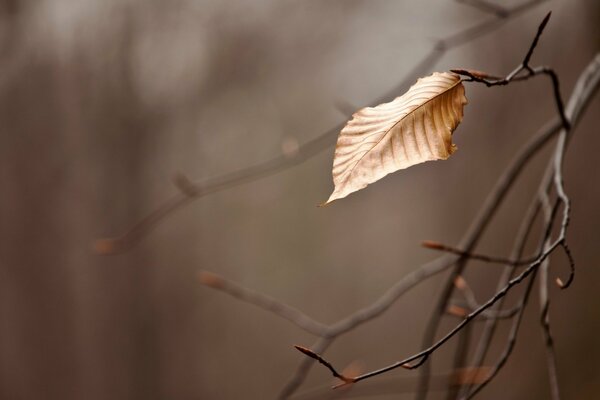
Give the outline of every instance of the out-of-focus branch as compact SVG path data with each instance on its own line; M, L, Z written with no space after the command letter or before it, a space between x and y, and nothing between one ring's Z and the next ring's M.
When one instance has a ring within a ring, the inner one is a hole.
M544 337L546 356L550 387L551 400L560 400L560 393L558 381L557 369L553 341L550 328L550 317L549 313L550 301L548 293L549 259L541 265L540 272L539 290L540 302L540 320ZM544 214L547 219L551 218L548 202L549 204L548 195L542 195L542 200L544 207Z
M476 260L488 263L505 264L513 266L520 266L529 264L535 261L536 257L532 257L522 260L512 260L500 257L490 256L466 251L453 247L434 241L427 240L422 242L421 245L426 248L458 255L462 258L467 258L471 260Z
M497 4L482 0L457 0L458 3L466 4L467 5L493 15L499 18L505 18L509 16L509 11L505 8L498 5Z
M93 247L95 252L102 255L114 254L127 251L156 226L159 222L179 209L204 196L267 177L301 164L334 144L338 133L344 127L343 123L330 129L308 142L300 146L297 151L292 154L281 154L269 160L226 174L198 182L193 182L182 174L176 175L174 182L181 191L171 197L121 235L116 237L99 239L94 242ZM499 12L494 12L497 18L459 32L437 42L430 51L394 89L376 99L372 104L379 104L394 96L431 68L447 51L472 41L497 29L510 19L522 13L547 0L531 0L509 9L494 7ZM491 3L475 0L464 1L468 6L489 8Z
M297 309L263 294L251 290L238 285L235 283L226 279L219 275L211 272L201 271L198 275L199 282L205 285L224 292L240 300L254 305L269 311L293 323L302 329L316 336L327 336L328 326L317 321L308 316Z

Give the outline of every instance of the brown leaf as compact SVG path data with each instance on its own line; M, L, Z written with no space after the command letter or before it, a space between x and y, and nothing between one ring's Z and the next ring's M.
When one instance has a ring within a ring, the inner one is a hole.
M431 160L446 159L456 150L456 146L452 143L451 134L463 118L463 106L467 103L460 77L454 73L443 72L419 79L405 94L388 103L359 110L341 131L337 142L333 165L333 177L335 189L325 204L344 197L359 190L393 172L420 163Z

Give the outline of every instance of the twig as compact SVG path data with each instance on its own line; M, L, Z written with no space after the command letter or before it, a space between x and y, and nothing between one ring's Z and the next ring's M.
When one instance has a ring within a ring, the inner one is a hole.
M482 83L489 87L507 85L514 81L522 81L527 80L537 75L542 74L548 75L552 81L552 86L557 109L562 122L563 127L566 131L570 129L570 123L566 117L564 107L560 93L559 82L557 75L551 68L545 66L532 68L529 64L532 55L536 47L540 37L551 16L551 11L545 17L539 26L536 34L521 64L510 73L504 79L490 79L485 77L479 73L475 73L467 69L452 69L451 71L460 75L468 77L465 81ZM557 156L557 168L562 162L562 158ZM563 154L558 150L556 154Z
M517 260L513 260L505 258L492 256L470 252L453 247L434 241L427 240L422 242L421 245L429 249L445 252L457 255L464 259L477 260L489 263L504 264L512 266L518 266L527 265L536 260L536 257L531 257L527 259Z
M332 365L324 359L318 354L314 352L307 348L298 345L294 345L295 348L302 353L316 360L330 370L335 378L337 378L348 384L354 382L353 378L349 378L340 373L338 373Z
M254 305L269 311L293 323L302 329L314 335L323 337L327 335L328 326L317 321L293 307L260 293L250 290L230 281L215 273L205 271L201 271L198 275L199 282L207 286L224 292L240 300Z
M456 278L454 283L456 288L461 292L469 308L468 310L463 308L458 310L451 304L448 308L448 312L453 315L463 318L471 312L482 306L477 300L473 291L465 280L460 276ZM519 307L513 307L512 309L500 310L502 309L494 310L487 310L481 315L487 319L504 319L511 318L519 311Z
M286 399L295 392L304 380L310 369L313 365L313 358L304 357L301 360L295 372L280 391L278 398L280 400ZM334 339L332 338L321 338L314 343L311 347L317 353L322 353L330 346Z
M548 275L549 263L544 263L540 270L539 294L540 298L540 321L542 329L544 341L550 387L551 399L556 400L560 399L556 360L554 350L554 343L550 327L550 313L549 315L550 302L548 294Z
M528 161L547 141L555 133L560 129L561 125L560 120L556 119L544 126L536 136L525 146L521 150L515 159L509 166L496 185L487 201L482 211L471 229L472 235L476 235L481 233L485 224L483 222L493 214L493 209L497 206L504 195L521 170ZM600 55L598 55L590 64L579 79L569 104L573 106L567 108L567 112L570 113L572 124L577 122L581 113L589 103L593 95L597 89L600 81ZM526 230L530 229L529 225ZM535 212L530 213L535 215ZM522 311L516 314L519 315Z
M474 8L476 8L484 12L489 13L499 18L505 18L509 16L509 12L505 8L489 2L481 0L457 0L457 2L465 4Z

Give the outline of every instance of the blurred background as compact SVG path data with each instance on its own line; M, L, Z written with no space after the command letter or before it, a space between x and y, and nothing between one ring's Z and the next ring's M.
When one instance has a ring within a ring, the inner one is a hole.
M403 81L414 82L413 69L438 41L496 16L457 1L367 1L49 0L0 2L0 369L0 399L274 399L303 357L291 344L311 345L315 338L278 317L198 284L197 271L208 270L297 307L321 322L332 323L377 299L386 289L421 264L439 255L418 246L426 238L456 245L493 184L521 144L556 113L548 82L543 78L491 90L469 83L464 121L453 135L459 149L448 161L423 164L393 175L327 208L315 207L331 194L332 146L305 162L278 174L204 197L171 214L127 252L106 257L93 253L94 239L120 235L176 192L171 179L178 170L201 180L261 162L316 137L349 117L345 109L365 106ZM597 149L600 99L595 99L578 127L566 158L566 188L574 203L569 241L579 269L574 283L568 291L552 290L552 318L561 388L565 399L593 399L600 390L600 300L599 296L600 187ZM550 10L554 12L532 61L554 67L560 76L563 94L567 100L579 74L600 47L600 4L595 0L545 1L507 20L494 31L449 50L422 75L461 66L505 75L520 62L542 17ZM420 350L422 332L447 275L442 274L411 291L378 319L340 338L326 353L340 367L355 361L372 370ZM535 292L512 358L499 376L479 397L487 399L541 399L550 396ZM478 250L485 253L505 255L545 164L546 150L519 180ZM470 277L480 299L491 294L501 267L487 266ZM332 382L329 372L320 367L312 369L301 391ZM443 349L434 358L435 372L447 372L449 352ZM566 276L565 258L553 257L552 275ZM416 376L413 371L394 371L389 377ZM495 2L511 8L524 0ZM447 320L439 332L449 330L456 321Z

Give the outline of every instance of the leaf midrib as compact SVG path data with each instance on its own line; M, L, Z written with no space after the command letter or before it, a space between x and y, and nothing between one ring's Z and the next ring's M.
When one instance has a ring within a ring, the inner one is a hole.
M373 146L362 155L345 175L349 177L356 167L362 160L365 156L371 152L391 131L396 126L400 123L409 115L426 105L430 102L434 100L456 87L457 85L462 83L462 79L459 78L457 82L443 91L419 105L411 111L402 117L391 126ZM345 181L348 179L344 179Z

